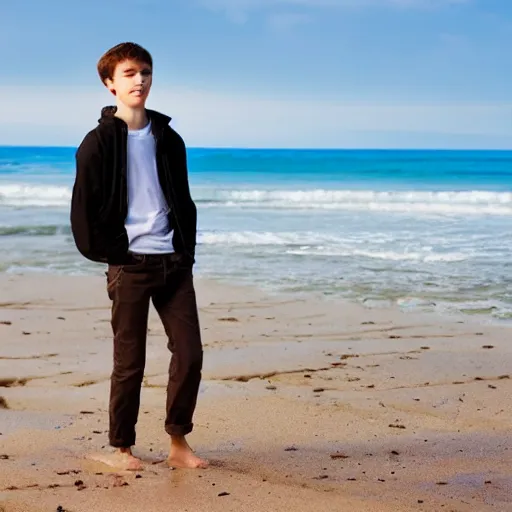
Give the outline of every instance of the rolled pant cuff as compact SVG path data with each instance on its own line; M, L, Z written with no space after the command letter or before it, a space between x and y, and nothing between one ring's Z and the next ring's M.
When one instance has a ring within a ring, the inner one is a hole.
M130 448L135 445L135 440L132 441L134 442L127 441L129 442L119 440L115 440L111 439L109 442L110 446L114 447L115 448Z
M180 425L167 425L166 424L165 429L168 434L172 436L184 436L192 432L193 428L193 423L188 423L190 424Z

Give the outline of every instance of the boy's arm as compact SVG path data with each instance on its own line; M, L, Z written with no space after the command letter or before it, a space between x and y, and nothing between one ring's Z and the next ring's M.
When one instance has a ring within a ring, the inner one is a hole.
M72 193L70 217L72 232L77 248L82 255L88 259L99 262L106 262L105 256L97 253L94 234L98 219L98 215L101 204L101 182L99 178L102 167L102 162L100 146L95 132L90 132L81 143L76 153L76 175Z

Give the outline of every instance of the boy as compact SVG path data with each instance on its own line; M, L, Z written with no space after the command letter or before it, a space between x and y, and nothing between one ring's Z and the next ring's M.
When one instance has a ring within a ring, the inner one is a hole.
M165 428L171 439L168 464L175 467L204 468L208 462L196 457L184 437L193 429L192 418L196 403L201 376L203 354L192 271L195 251L197 211L189 190L185 145L182 139L169 125L170 118L144 107L152 84L152 57L145 49L135 43L122 43L108 50L98 62L98 73L103 83L116 98L116 107L103 107L98 126L87 134L76 152L76 175L73 191L70 217L73 236L79 252L90 260L107 264L107 293L112 302L111 319L113 334L113 371L111 377L109 412L109 442L115 449L115 453L98 456L98 460L120 469L142 470L142 462L132 454L138 415L146 352L146 339L149 304L151 300L163 324L172 356L169 368Z

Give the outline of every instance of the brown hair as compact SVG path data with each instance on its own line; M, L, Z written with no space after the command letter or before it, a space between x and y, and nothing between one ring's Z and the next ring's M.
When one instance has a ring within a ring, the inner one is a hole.
M108 50L100 59L97 65L97 69L101 80L105 85L107 79L112 80L115 69L119 63L129 59L142 62L152 67L153 65L152 58L149 52L139 45L131 42L124 42L126 43L121 43Z

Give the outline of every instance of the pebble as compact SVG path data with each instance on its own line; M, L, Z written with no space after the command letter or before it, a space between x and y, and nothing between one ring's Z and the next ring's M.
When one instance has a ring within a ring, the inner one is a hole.
M76 480L74 484L78 491L80 491L87 488L87 487L82 480Z
M349 456L341 453L333 453L335 454L331 454L330 457L332 459L344 459L349 458Z

